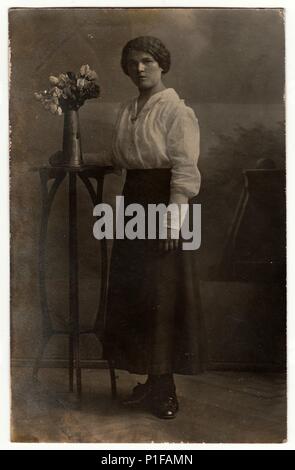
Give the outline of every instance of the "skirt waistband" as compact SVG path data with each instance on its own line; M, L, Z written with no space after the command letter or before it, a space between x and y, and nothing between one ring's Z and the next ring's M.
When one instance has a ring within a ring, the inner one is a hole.
M163 168L155 169L133 169L127 170L123 194L131 200L137 201L143 203L153 203L162 202L166 203L169 201L170 191L171 169Z
M147 177L152 176L150 177L155 177L163 175L171 174L171 168L153 168L149 169L128 169L126 170L126 174L130 177Z

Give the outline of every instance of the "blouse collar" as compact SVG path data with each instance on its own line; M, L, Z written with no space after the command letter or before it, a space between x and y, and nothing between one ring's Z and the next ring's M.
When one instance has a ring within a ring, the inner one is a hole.
M167 100L171 101L172 100L176 100L178 101L180 99L178 95L174 89L172 88L167 88L163 90L152 95L144 105L141 110L139 114L144 113L150 109L157 103L162 100ZM137 117L137 103L138 97L136 97L132 99L131 104L131 120L133 117L134 121Z

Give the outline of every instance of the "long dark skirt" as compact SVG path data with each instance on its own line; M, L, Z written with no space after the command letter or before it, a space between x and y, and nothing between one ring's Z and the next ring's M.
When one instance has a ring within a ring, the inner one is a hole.
M168 373L195 374L202 371L206 362L206 338L201 306L196 261L194 251L183 251L180 246L178 250L165 253L158 251L158 240L124 240L114 240L111 262L104 341L104 357L113 360L116 368L139 374L163 374ZM125 205L137 202L146 208L149 203L169 203L171 170L167 169L152 169L150 170L128 170L123 192Z

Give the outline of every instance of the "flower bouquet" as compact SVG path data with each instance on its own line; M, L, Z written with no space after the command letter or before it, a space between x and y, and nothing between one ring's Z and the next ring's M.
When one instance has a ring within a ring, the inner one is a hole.
M45 108L53 114L60 115L64 114L64 123L63 148L62 155L59 151L59 158L54 160L54 164L78 167L82 165L82 156L78 110L83 105L86 100L99 97L100 93L100 88L97 82L97 76L96 72L90 69L89 65L82 65L79 72L76 74L72 72L62 73L57 76L50 75L49 80L51 87L47 90L36 92L35 95L36 99L42 103Z

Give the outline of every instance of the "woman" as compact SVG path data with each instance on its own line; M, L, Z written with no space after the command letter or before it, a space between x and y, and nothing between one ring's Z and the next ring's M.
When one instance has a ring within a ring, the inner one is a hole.
M174 418L179 408L173 373L194 374L202 370L205 359L204 349L205 341L193 252L182 250L181 240L173 238L173 231L180 229L172 218L167 217L168 234L166 240L115 240L112 254L107 309L104 349L106 357L114 362L114 367L134 373L148 375L146 382L135 387L126 404L148 404L155 415L161 418ZM124 104L119 113L113 140L113 163L115 167L128 169L123 192L125 208L129 203L139 203L147 210L148 204L170 203L187 204L199 193L200 176L197 166L199 147L199 133L198 122L192 109L186 106L173 89L165 87L161 77L170 69L170 53L159 39L149 36L135 38L127 43L122 51L121 66L139 90L139 96Z

